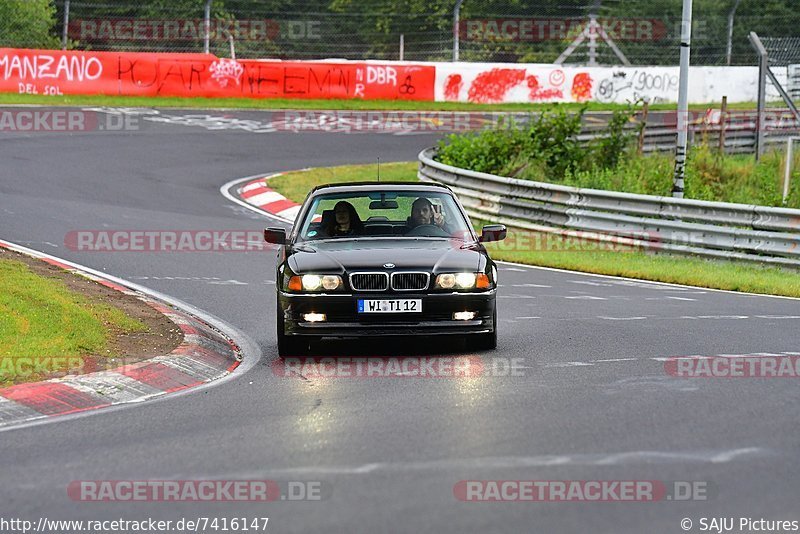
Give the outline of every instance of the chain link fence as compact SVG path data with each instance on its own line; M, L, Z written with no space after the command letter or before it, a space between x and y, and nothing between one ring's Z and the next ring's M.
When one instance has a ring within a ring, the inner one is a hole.
M237 58L392 60L450 61L457 42L460 61L518 62L617 65L678 65L682 0L398 0L141 0L3 0L0 4L0 47L54 46L80 50L117 51L205 52L208 32L208 52L229 58L232 40ZM799 64L797 29L800 23L797 0L719 0L694 3L692 65L753 65L757 59L746 37L751 30L775 40L776 60ZM453 18L458 3L459 19Z

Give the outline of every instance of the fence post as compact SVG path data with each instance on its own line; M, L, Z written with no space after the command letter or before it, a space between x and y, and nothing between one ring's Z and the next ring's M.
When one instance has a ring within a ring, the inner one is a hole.
M794 138L790 137L787 140L787 146L786 155L785 170L783 184L782 199L784 203L785 203L789 193L789 187L791 175L793 160L793 142Z
M721 155L725 155L725 138L727 118L727 96L723 96L722 100L720 118L719 145L718 150Z
M733 33L734 17L741 0L736 0L732 8L728 14L728 30L727 35L726 58L726 63L729 67L731 65L732 55L732 47Z
M459 62L460 30L460 10L463 0L456 0L456 2L453 14L453 62Z
M233 34L226 30L225 29L225 33L228 37L230 50L231 60L236 60L235 51L235 43Z
M68 29L70 14L70 0L65 0L64 5L63 27L62 32L62 50L67 50L68 33Z
M208 54L210 50L210 18L211 6L212 0L206 0L204 11L204 53Z
M400 34L399 51L399 59L400 61L404 61L404 34Z
M642 117L642 125L639 133L638 140L637 151L638 155L642 155L643 151L646 133L645 132L647 126L647 122L649 110L649 105L647 101L643 102Z

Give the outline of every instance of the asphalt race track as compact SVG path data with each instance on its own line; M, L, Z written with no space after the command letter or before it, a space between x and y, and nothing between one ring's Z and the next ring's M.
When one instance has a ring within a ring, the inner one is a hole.
M248 371L217 386L159 401L0 433L0 517L28 519L147 519L269 517L269 532L541 532L680 533L682 518L692 519L698 532L700 517L799 520L800 474L797 407L800 396L796 378L682 379L665 373L664 357L800 352L800 301L693 289L508 265L500 268L499 350L481 355L487 361L517 361L521 376L479 376L466 379L378 378L306 379L275 374L273 252L116 253L76 252L64 247L65 233L75 230L258 230L277 223L224 199L218 188L232 179L274 171L359 162L413 160L420 149L434 143L438 135L256 131L225 121L185 124L178 120L140 121L138 131L0 133L0 237L89 266L181 299L237 327L261 349L260 361ZM253 503L75 502L66 494L69 483L82 480L191 480L315 481L324 489L322 500ZM699 481L707 487L707 500L640 502L460 502L453 488L461 480L521 480L622 480ZM472 354L460 344L414 340L399 345L327 343L320 352L329 355ZM259 122L260 112L206 112ZM177 118L192 112L163 112Z

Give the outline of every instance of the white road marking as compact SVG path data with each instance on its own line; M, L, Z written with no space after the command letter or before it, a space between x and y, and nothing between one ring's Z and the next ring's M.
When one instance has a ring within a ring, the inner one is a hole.
M139 280L158 280L181 281L201 281L205 282L209 281L220 280L220 278L216 277L193 277L171 276L135 276L130 279Z
M599 363L613 362L632 361L637 361L640 359L636 358L616 358L612 359L604 359L592 360L592 362Z
M608 300L605 298L588 295L581 295L579 296L569 296L563 297L567 299L584 300Z
M681 316L677 318L684 319L688 319L692 320L701 319L726 320L737 320L748 319L751 317L744 315L703 315L699 316Z
M663 298L667 299L683 301L696 301L697 299L682 297L670 296L666 296Z
M278 172L267 175L254 175L236 179L226 183L220 187L220 193L228 200L264 217L280 221L286 223L293 224L294 221L268 212L258 207L252 205L237 197L230 193L230 189L242 183L260 179L266 180L284 173Z
M644 316L624 317L618 317L602 316L598 316L598 318L602 319L619 321L638 320L645 320L648 318Z
M317 475L363 475L383 471L393 471L400 472L412 470L421 471L441 470L508 469L517 469L529 467L612 465L624 465L631 464L642 465L663 464L710 463L715 464L742 461L741 457L764 456L770 453L769 449L758 447L745 447L736 449L709 450L665 451L646 450L611 453L592 453L584 454L459 458L448 458L407 462L384 463L380 462L349 466L345 465L328 465L269 468L255 472L238 473L228 478L256 479L282 473Z
M537 316L519 316L521 317L516 317L516 319L541 319L541 317Z
M498 260L497 263L501 265L511 265L523 267L529 270L540 270L606 279L618 284L627 285L636 285L641 284L641 287L649 287L655 289L659 288L654 286L659 286L662 288L670 288L673 290L704 290L710 292L724 293L732 295L756 298L773 298L800 301L800 297L794 297L779 295L758 294L753 293L702 287L683 284L679 284L651 281L644 281L632 278L584 272L548 267L520 264L520 263ZM509 267L504 267L504 269L509 269Z

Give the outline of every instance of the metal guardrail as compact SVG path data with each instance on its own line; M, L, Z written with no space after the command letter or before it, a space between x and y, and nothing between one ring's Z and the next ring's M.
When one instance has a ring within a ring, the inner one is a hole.
M702 116L695 111L690 118L689 131L690 140L701 139L711 147L719 147L720 135L724 136L723 142L725 154L747 153L754 154L759 127L757 113L752 111L728 111L726 117L717 117L717 122L712 124L705 123ZM643 153L664 152L674 152L677 138L676 119L675 113L651 112L650 119L646 121L642 149ZM786 142L787 138L800 135L800 125L796 122L788 109L777 108L769 110L763 120L764 141L765 145L778 145ZM585 124L581 132L575 139L584 144L608 135L606 129L598 124L588 128ZM635 118L624 128L632 136L642 124ZM671 120L673 124L664 124L664 120Z
M758 113L752 110L730 110L725 112L715 109L704 112L691 111L689 119L689 137L693 144L701 140L710 146L729 154L747 153L754 154L759 128L763 129L763 140L766 145L784 144L788 138L800 136L800 125L789 108L769 108L760 122ZM644 130L641 148L643 153L664 152L674 152L677 138L677 116L675 112L651 111L643 122L640 111L624 126L624 131L634 139L644 123ZM481 120L475 122L474 130L497 128L502 124L512 123L524 128L541 114L533 112L498 112L484 114ZM580 132L575 136L575 140L584 145L609 135L607 127L609 112L586 112ZM720 148L721 135L724 139Z
M505 177L457 168L434 160L435 148L428 148L419 154L419 178L423 181L433 181L446 184L456 192L470 216L535 231L572 236L578 231L581 238L599 241L615 240L621 243L652 250L714 258L735 259L800 268L800 210L792 209L634 194L612 191L579 188Z

